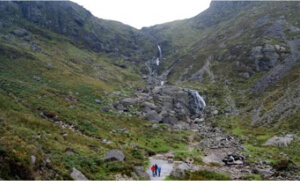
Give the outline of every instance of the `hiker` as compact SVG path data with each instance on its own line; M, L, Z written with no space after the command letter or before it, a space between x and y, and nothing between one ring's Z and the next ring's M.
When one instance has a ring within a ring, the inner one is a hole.
M161 173L161 167L159 167L157 168L158 172L158 176L160 177Z
M155 164L155 176L157 176L158 166L159 165Z
M152 165L151 169L153 177L155 177L155 171L156 173L155 169L156 171L155 166L156 165Z

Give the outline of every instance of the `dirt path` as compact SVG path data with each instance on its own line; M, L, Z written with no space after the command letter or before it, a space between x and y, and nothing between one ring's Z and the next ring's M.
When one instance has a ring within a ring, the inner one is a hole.
M165 180L166 177L170 175L173 169L174 165L173 163L169 163L167 160L159 159L155 157L151 157L149 158L150 164L151 165L147 168L147 172L150 177L150 180ZM153 164L154 165L157 164L160 168L161 166L161 175L159 178L158 176L154 177L153 176L151 171L150 168Z

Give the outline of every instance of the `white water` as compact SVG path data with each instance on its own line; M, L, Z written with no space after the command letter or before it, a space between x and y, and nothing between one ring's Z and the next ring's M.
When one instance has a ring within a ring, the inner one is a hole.
M157 58L155 64L156 62L156 64L158 67L160 62L159 58Z
M197 109L202 110L206 107L206 104L204 100L200 95L198 92L199 91L192 90L191 92L195 99L195 103L197 107Z
M158 45L159 55L159 59L161 59L162 55L161 47Z
M164 84L164 81L161 81L161 86L165 85Z

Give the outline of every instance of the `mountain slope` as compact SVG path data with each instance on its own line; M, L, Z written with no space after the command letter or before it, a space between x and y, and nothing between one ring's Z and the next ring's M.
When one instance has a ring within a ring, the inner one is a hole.
M146 53L143 57L146 57L153 53L152 49L154 44L150 41L148 37L144 35L137 30L131 27L118 22L99 19L95 17L88 11L76 4L71 2L63 2L2 2L0 8L3 13L1 16L3 22L1 23L5 26L17 25L34 32L38 33L37 27L44 28L70 38L74 45L81 48L85 48L97 52L104 52L114 54L120 56L122 55L129 58L135 58ZM47 37L47 34L43 35ZM33 24L37 26L32 26Z
M159 126L155 129L151 129L152 124L140 118L135 114L136 106L127 107L124 111L114 106L121 98L130 97L138 87L143 86L144 82L139 75L138 65L156 53L156 45L149 37L131 27L115 22L98 19L76 4L69 2L0 2L0 128L0 178L5 179L74 179L71 175L74 168L82 173L89 179L114 179L117 174L132 176L136 166L146 165L148 156L157 152L180 149L184 149L186 140L181 137L189 133L163 133L166 127ZM110 149L118 149L122 151L126 158L124 162L105 161L105 157ZM136 179L145 177L138 175Z
M296 163L300 162L299 152L291 153L291 150L299 150L299 140L294 142L289 148L272 150L263 144L274 135L289 134L299 135L299 115L300 107L299 103L300 59L299 49L300 43L299 2L231 2L213 1L209 9L193 18L164 24L142 29L143 32L156 38L161 46L164 57L159 68L160 75L167 74L167 83L200 90L207 103L206 114L206 121L218 126L222 126L232 133L245 138L245 144L248 149L248 154L254 155L258 154L257 150L263 150L267 153L253 159L254 160L263 158L273 161L269 156L277 159L280 152L287 153ZM211 114L214 109L219 110L217 115Z

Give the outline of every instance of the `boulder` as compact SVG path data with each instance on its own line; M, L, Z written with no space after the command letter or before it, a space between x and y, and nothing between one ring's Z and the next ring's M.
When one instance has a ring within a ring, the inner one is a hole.
M30 159L30 163L31 165L35 165L36 159L37 158L33 155L31 155Z
M217 111L219 110L215 110L211 113L214 115L218 115L219 112Z
M162 122L165 123L169 124L174 125L178 123L178 119L176 117L172 116L167 116L162 118Z
M263 145L270 146L282 147L286 147L294 140L294 136L290 134L286 134L288 135L280 136L275 136L267 140L265 144Z
M152 122L160 122L162 119L158 114L156 111L152 110L146 113L146 119Z
M33 76L33 79L36 81L40 81L41 79L41 78L37 76Z
M102 107L101 110L101 111L106 112L110 112L111 110L112 109L108 106L106 105Z
M95 103L97 104L101 104L101 100L97 99L95 99Z
M21 37L27 36L29 34L27 30L23 29L16 29L11 32L11 33L16 36Z
M80 171L73 167L72 171L70 175L72 179L77 180L88 180Z
M238 77L241 77L245 79L246 79L250 78L250 74L248 72L245 72L237 74L240 76Z
M173 177L176 179L184 179L186 175L185 174L184 170L179 168L176 168L172 170L171 175Z
M107 153L105 157L105 161L124 161L125 157L125 156L122 151L114 149L112 150L111 150Z
M263 176L264 180L265 179L272 177L274 174L274 172L270 170L272 169L270 168L266 168L262 169L258 168L257 167L256 172L262 176Z
M115 103L114 105L115 109L123 111L127 111L127 108L123 106L123 105L119 103Z
M122 99L120 102L124 105L127 106L131 105L135 105L137 101L136 99L130 98L124 98L126 99Z
M52 63L47 63L46 66L47 69L50 70L54 67L53 66Z
M140 178L138 179L146 180L150 180L150 178L148 174L146 172L144 167L142 166L134 166L134 170L135 174Z

